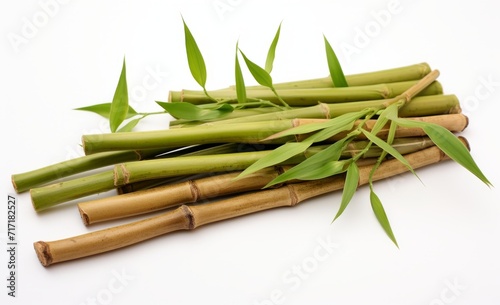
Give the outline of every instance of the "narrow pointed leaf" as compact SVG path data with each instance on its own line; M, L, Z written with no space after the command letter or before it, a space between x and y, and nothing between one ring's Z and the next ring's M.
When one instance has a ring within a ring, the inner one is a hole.
M255 172L261 169L272 166L277 165L303 152L311 146L312 142L289 142L291 143L286 143L275 149L268 154L257 161L250 166L241 173L237 178L241 178L245 176Z
M238 42L236 46L235 63L235 83L236 87L237 99L239 103L245 103L246 101L246 89L242 72L238 57Z
M467 169L484 183L489 186L493 186L491 183L482 172L472 157L469 151L463 143L452 133L444 127L434 124L426 124L423 128L426 133L433 142L447 155L452 159Z
M339 61L333 49L325 36L324 35L324 40L326 53L330 76L335 87L348 87L348 85L344 74Z
M295 179L299 179L309 172L320 171L324 164L330 162L339 160L343 151L350 140L344 139L331 145L315 154L288 170L271 181L266 187L285 182L291 180Z
M273 40L268 51L268 52L265 65L265 70L270 74L273 68L273 65L275 57L275 53L280 34L281 24L280 22L280 24Z
M338 174L342 173L346 171L346 166L349 161L347 160L341 160L339 161L329 161L323 164L319 167L315 168L311 170L301 172L295 179L304 180L314 180L326 178Z
M143 117L131 120L117 131L120 132L131 132L135 126L139 123L140 120L144 118L144 115Z
M359 169L356 162L351 162L347 170L341 203L338 211L333 221L335 221L343 212L351 200L355 193L358 187L359 179Z
M421 127L431 140L450 158L465 168L488 186L493 186L487 178L476 163L466 146L451 132L445 128L439 125L431 123L408 120L409 119L402 119L398 118L396 122L401 126L410 127Z
M110 115L111 103L101 103L103 104L99 104L73 109L76 110L83 111L87 111L95 113L107 119L109 119ZM137 115L137 113L130 105L128 111L126 118L127 119Z
M128 92L126 76L126 64L124 59L121 73L110 108L109 118L110 122L110 126L111 132L115 132L127 116L129 107L128 102Z
M397 150L387 143L381 139L371 133L366 131L367 130L362 130L363 134L367 137L367 139L371 141L385 151L391 155L406 166L415 176L417 176L410 164Z
M207 77L206 66L201 52L192 34L183 18L185 40L186 54L190 71L193 77L199 85L203 88L205 88Z
M273 88L273 83L272 78L268 72L247 58L245 54L240 50L240 51L249 70L252 75L257 82L261 85L269 88Z
M346 128L353 125L356 120L366 115L368 113L367 109L359 112L347 113L334 118L324 122L314 123L307 124L291 128L281 132L275 134L265 139L265 140L269 140L287 136L291 135L295 135L309 133L328 128L332 127L341 129ZM310 138L315 141L324 137L320 134ZM335 134L325 137L328 138ZM347 130L345 129L340 131Z
M212 106L212 108L203 108L203 107L184 102L176 102L172 103L168 102L161 102L157 101L156 103L168 112L172 116L177 119L183 119L193 121L200 121L217 119L222 117L232 112L234 109L231 105L227 104L223 104Z
M370 190L370 200L372 208L373 211L378 221L384 230L385 232L395 245L399 248L399 247L393 232L389 221L385 211L381 202L379 198L373 191L374 190Z

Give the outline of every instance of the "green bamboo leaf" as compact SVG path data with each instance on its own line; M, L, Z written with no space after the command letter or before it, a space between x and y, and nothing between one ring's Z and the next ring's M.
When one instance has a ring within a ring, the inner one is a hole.
M344 128L351 128L356 120L367 115L370 110L364 110L357 112L352 112L344 114L324 122L306 124L291 128L281 132L274 134L264 140L269 140L287 136L292 135L311 133L319 130L323 130L329 128L335 128L342 129L338 132L348 130ZM336 129L332 129L328 134L319 133L319 134L310 138L315 141L320 140L326 136L329 138L337 133L332 134Z
M388 236L399 249L399 246L392 230L387 215L379 198L375 193L371 187L370 192L370 200L372 208L373 211L378 221Z
M185 43L187 58L190 71L193 77L200 86L204 89L206 85L207 75L205 63L201 52L195 40L184 19L182 19L184 25Z
M338 174L345 172L347 170L347 166L350 161L348 160L342 160L338 161L332 160L334 161L329 161L324 163L319 167L305 171L301 172L295 179L304 180L314 180L326 178Z
M110 115L111 103L101 103L103 104L99 104L73 109L76 110L83 111L87 111L95 113L107 119L109 119ZM137 113L130 105L129 107L126 119L130 118L136 115L137 115Z
M325 46L328 65L330 73L330 76L335 87L348 87L347 81L343 72L339 61L333 49L325 36L324 35L324 40Z
M227 104L210 105L211 108L207 108L200 106L194 105L190 103L184 102L164 102L156 101L156 103L168 112L172 116L177 119L183 119L193 121L201 121L217 119L222 117L232 112L234 109L231 105Z
M395 103L396 104L392 104L386 108L380 113L378 118L375 124L372 128L372 133L376 135L377 134L379 133L382 128L386 125L391 118L397 117L399 108L399 104Z
M462 141L451 132L445 128L439 125L433 123L414 121L406 119L397 119L396 121L399 125L407 127L421 127L431 140L449 157L456 162L461 165L474 175L489 187L493 186L477 165L469 151Z
M362 130L363 134L367 137L367 139L371 141L385 151L391 155L406 166L414 175L418 177L410 164L396 149L384 141L373 134L364 130Z
M138 118L131 120L117 131L118 132L131 132L135 126L139 123L139 121L145 117L145 116L140 117L142 118Z
M285 182L290 180L297 179L302 179L310 172L314 175L319 172L321 172L324 165L329 162L337 161L340 159L342 152L346 146L352 139L342 139L313 155L280 175L267 184L266 187Z
M257 82L261 85L269 88L273 88L273 83L272 78L268 72L247 58L245 54L240 50L240 51L249 70L252 75Z
M280 34L281 24L280 22L280 24L273 40L268 51L268 52L265 65L265 70L270 74L273 68L273 65L275 57L275 53Z
M310 142L290 142L282 145L272 151L251 165L247 168L237 177L238 179L248 175L264 168L276 165L281 163L303 152L313 144Z
M128 102L128 92L126 76L126 64L124 59L121 73L110 108L109 116L111 132L115 132L127 116L129 107Z
M334 221L341 215L351 200L355 193L358 187L359 181L359 169L356 162L351 162L348 167L343 191L341 203L338 211L336 215L333 220Z
M246 89L242 72L238 56L238 43L236 44L235 65L235 83L236 87L237 99L239 103L245 103L247 98L246 95Z

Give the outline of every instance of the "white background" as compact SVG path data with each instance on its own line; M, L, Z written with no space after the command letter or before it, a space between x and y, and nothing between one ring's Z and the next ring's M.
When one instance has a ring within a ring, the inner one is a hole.
M1 191L2 199L0 234L0 304L457 304L497 304L500 299L500 206L498 189L490 189L452 161L418 170L424 186L410 174L376 184L376 189L384 204L400 246L399 251L381 230L370 208L367 189L361 188L342 217L334 225L329 224L339 205L340 192L309 201L294 208L273 210L155 239L111 253L43 268L39 262L32 247L34 241L59 239L120 223L116 222L85 228L73 202L40 214L33 211L28 194L18 195L18 287L16 300L7 296L6 197L14 191L10 183L10 174L26 171L81 155L79 144L81 134L109 131L105 120L90 113L78 112L71 109L111 101L124 56L126 56L131 103L138 111L157 111L154 100L166 100L169 90L198 89L190 75L185 57L181 13L189 25L204 55L208 71L208 89L215 89L233 84L234 47L237 39L247 55L262 65L278 24L283 23L273 75L275 82L327 76L322 34L326 35L339 56L346 75L424 62L441 71L440 80L446 92L459 96L471 124L463 134L470 141L473 156L495 186L500 186L497 127L500 95L500 58L498 5L491 1L389 1L385 0L369 1L257 1L235 0L173 1L0 1L0 96L2 108ZM139 126L139 130L168 128L168 116L149 119ZM329 240L337 245L321 262L314 258L315 250ZM305 271L300 276L295 273L298 267ZM345 52L348 45L355 53ZM29 33L29 22L35 26Z

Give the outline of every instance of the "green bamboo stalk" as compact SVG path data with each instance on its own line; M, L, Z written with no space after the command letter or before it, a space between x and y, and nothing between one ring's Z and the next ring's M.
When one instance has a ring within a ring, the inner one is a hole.
M123 151L105 152L88 156L84 156L61 162L34 170L22 173L12 175L12 184L17 193L21 193L26 191L33 187L43 185L56 180L80 173L123 162L139 160L152 157L160 153L165 152L165 149L156 149L151 151Z
M381 99L396 97L417 83L419 81L407 81L403 82L370 85L353 87L333 88L295 89L283 89L278 91L279 97L284 100L289 106L296 107L312 106L319 102L328 103L339 103ZM207 97L204 91L182 90L181 92L171 91L169 97L169 102L186 102L199 105L200 104L213 103L213 99ZM272 90L268 89L256 90L247 91L247 98L264 100L272 102L276 104L281 104L280 100ZM232 100L236 101L236 92L231 89L227 89L210 92L210 96L217 100ZM419 96L442 94L443 92L441 84L436 81L420 92Z
M140 181L204 173L223 172L239 170L243 170L251 164L264 156L268 151L257 151L253 152L247 152L200 156L183 156L175 158L169 158L129 162L115 165L114 169L100 173L70 180L42 187L30 189L32 204L36 211L41 211L58 204L91 195L111 190L124 185ZM295 158L288 160L289 164L295 164L305 159L307 154L313 153L320 148L309 149L305 155L300 155Z
M281 121L256 122L236 124L230 128L220 125L213 125L171 130L149 131L122 133L84 135L82 138L84 150L86 154L92 154L98 152L113 150L123 150L124 147L143 147L146 149L173 147L180 147L197 144L237 142L255 143L271 135L294 126L292 120L279 120Z
M426 62L412 65L358 74L346 75L348 86L361 86L378 84L383 83L388 83L408 81L421 79L431 71L430 67ZM282 89L296 89L325 88L334 87L330 76L325 76L327 77L306 80L278 83L274 85L277 90ZM248 86L247 90L263 89L263 86ZM230 87L234 89L234 86Z
M360 111L367 108L378 108L391 99L381 99L383 100L363 101L352 103L343 103L327 104L323 103L313 106L281 111L272 111L264 114L254 115L251 113L247 116L243 113L247 110L241 110L237 117L233 119L229 114L226 119L210 122L211 125L240 123L266 121L299 118L327 119L336 117L346 113ZM454 95L433 95L413 98L411 102L406 104L400 109L399 117L416 117L432 115L461 113L460 104L458 98Z

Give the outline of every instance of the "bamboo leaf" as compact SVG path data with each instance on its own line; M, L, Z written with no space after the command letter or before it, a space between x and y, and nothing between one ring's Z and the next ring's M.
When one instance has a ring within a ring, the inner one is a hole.
M109 116L111 133L116 131L120 125L125 119L127 117L129 105L128 104L128 92L126 76L126 64L124 59L121 73L110 108Z
M138 118L131 120L126 124L117 131L119 132L131 132L135 126L139 123L140 120L144 118L144 116L140 117L142 118Z
M388 236L398 248L400 248L399 247L389 222L387 215L379 198L375 193L371 187L370 192L370 200L372 208L373 211L378 221Z
M290 142L282 145L272 151L251 165L246 169L237 177L238 179L262 169L268 167L276 165L281 163L303 152L311 146L312 142Z
M261 85L269 88L273 88L273 83L272 78L268 72L247 58L245 54L240 50L240 51L249 70L252 75L257 82Z
M111 103L101 103L103 104L99 104L73 109L76 110L83 111L87 111L95 113L107 119L109 119L110 115ZM126 118L127 119L137 115L137 113L130 105L128 111Z
M406 119L397 119L397 123L402 126L409 127L421 127L431 140L447 155L453 160L465 168L489 187L493 186L491 182L487 178L476 163L469 151L462 141L459 140L452 132L441 126L436 124L425 122L414 121Z
M337 161L340 159L342 152L351 139L342 139L315 154L288 170L271 181L266 187L285 182L290 180L306 178L309 172L313 175L317 175L317 173L323 171L322 167L329 162Z
M336 215L333 220L334 221L341 215L351 200L355 193L358 187L359 181L359 169L356 162L351 162L348 167L343 191L341 203L338 211Z
M373 134L364 130L362 130L363 134L367 137L367 139L371 141L385 151L394 157L399 161L405 165L414 175L418 177L411 166L409 162L393 147L384 141Z
M245 103L247 98L246 97L246 89L242 72L238 57L238 43L236 44L235 65L235 83L236 87L237 99L239 103Z
M347 113L334 118L324 122L306 124L291 128L281 132L272 135L264 140L269 140L287 136L292 135L302 134L314 132L319 130L323 130L331 127L336 128L343 129L339 131L347 130L351 128L356 120L366 115L370 110L361 110L363 111ZM330 130L330 135L319 133L318 135L311 138L312 140L316 141L325 137L328 138L336 134L334 130Z
M183 119L193 121L201 121L217 119L222 117L232 112L234 109L231 105L227 104L209 105L213 108L205 108L185 102L163 102L157 101L156 103L168 112L172 116L177 119Z
M275 57L275 53L280 34L281 24L280 22L280 24L273 40L268 51L268 52L265 65L265 70L270 74L273 68L273 65Z
M204 89L206 85L207 75L205 63L201 52L195 40L184 19L182 19L184 26L185 40L185 44L188 63L190 71L193 77L200 86Z
M325 46L328 65L331 79L335 87L348 87L348 85L340 64L336 55L333 49L325 36L324 35L324 40Z

